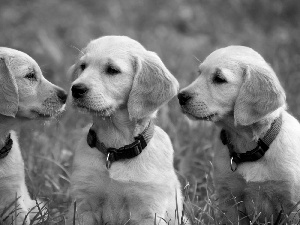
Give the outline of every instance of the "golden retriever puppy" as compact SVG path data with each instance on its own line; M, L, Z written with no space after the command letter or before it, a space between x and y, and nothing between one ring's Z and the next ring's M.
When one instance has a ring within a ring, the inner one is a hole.
M38 65L31 57L24 53L13 49L0 47L0 224L29 224L31 219L39 211L36 206L36 201L30 198L25 182L24 163L21 154L17 136L14 131L11 130L19 127L22 121L30 119L43 119L48 118L62 110L62 106L65 104L67 96L65 92L45 79ZM45 206L41 203L40 209L44 210Z
M93 124L86 132L79 144L75 154L71 179L71 195L76 202L77 209L76 213L71 205L69 216L71 225L75 213L76 224L109 224L113 225L134 224L159 224L175 224L181 219L182 207L182 196L180 184L173 168L173 147L167 134L161 129L153 124L153 119L159 107L170 100L178 91L178 82L168 70L157 55L153 52L147 51L140 43L125 36L105 36L90 42L84 50L77 63L70 68L70 73L75 73L78 78L73 83L71 89L73 106L79 110L90 114L93 118Z
M300 126L297 120L286 111L285 93L273 70L258 53L250 48L241 46L231 46L219 49L210 54L199 67L199 77L191 84L179 92L178 97L183 111L189 118L197 120L208 120L223 128L220 137L220 145L215 154L213 162L214 168L214 180L219 204L228 219L223 222L237 224L237 219L242 224L248 224L253 215L259 215L258 220L262 222L273 220L274 222L280 219L280 214L288 214L296 202L300 200Z

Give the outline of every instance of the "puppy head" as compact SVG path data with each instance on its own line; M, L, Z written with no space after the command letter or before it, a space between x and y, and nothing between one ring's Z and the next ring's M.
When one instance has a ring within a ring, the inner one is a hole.
M259 54L250 48L241 46L231 46L214 51L209 55L199 67L199 77L190 85L182 90L178 96L183 112L194 119L204 119L211 120L215 122L220 121L228 116L233 117L236 124L246 126L254 123L265 117L272 112L285 104L285 93L272 69Z
M110 116L120 109L127 109L131 120L144 118L152 114L164 103L170 100L177 92L179 86L177 81L166 68L160 59L155 53L148 51L139 43L127 37L121 36L106 36L93 41L84 49L83 54L79 59L77 63L70 68L70 73L74 74L79 77L73 83L71 88L73 105L78 108L93 114L104 117Z
M32 118L40 118L49 117L57 113L65 103L67 97L65 92L60 88L51 83L44 78L40 69L36 62L31 57L24 53L13 49L0 47L0 114L6 116L13 117Z

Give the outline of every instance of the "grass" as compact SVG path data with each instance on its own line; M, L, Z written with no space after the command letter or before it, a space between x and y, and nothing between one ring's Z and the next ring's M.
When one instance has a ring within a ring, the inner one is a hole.
M36 205L30 209L26 215L25 216L22 223L21 224L26 224L26 222L31 216L30 224L48 224L50 218L48 214L47 206L47 202L42 202L36 199ZM3 210L0 214L0 224L4 224L4 223L8 225L20 224L19 220L18 222L17 220L19 216L20 218L20 212L19 210L21 209L19 203L20 196L16 196L18 195L16 194L15 200L9 204ZM34 213L34 215L32 218L32 213Z
M47 1L33 0L2 0L0 10L0 45L15 48L26 52L37 60L46 78L68 90L72 81L67 75L67 70L75 60L79 52L90 40L103 35L127 35L139 41L147 48L158 53L162 60L179 81L182 88L192 82L197 76L197 65L211 52L217 48L234 44L249 46L261 53L272 66L279 77L286 91L289 110L296 118L300 118L299 72L300 46L300 1L292 0L266 0L262 1L252 0L232 0L228 1L218 0L191 0L187 1L175 0L116 0L104 1L84 0ZM88 116L80 115L70 109L62 117L51 123L32 122L24 125L20 134L20 141L26 168L27 182L31 195L45 200L49 207L48 224L64 224L64 216L71 202L68 194L69 180L74 148L84 126L92 121ZM170 136L175 150L175 160L174 165L182 182L188 204L186 208L195 220L195 224L218 224L217 216L220 212L211 197L215 191L211 181L212 171L211 161L214 153L214 145L218 137L218 129L212 124L203 122L191 123L181 114L176 98L160 111L157 122ZM283 220L277 223L274 219L274 224L289 224ZM256 219L255 214L251 221L255 223Z

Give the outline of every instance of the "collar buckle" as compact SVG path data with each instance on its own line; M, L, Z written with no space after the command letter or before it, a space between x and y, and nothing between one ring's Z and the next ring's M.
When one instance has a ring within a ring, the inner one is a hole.
M133 150L136 155L139 155L141 153L142 149L142 147L140 142L139 139L133 147L134 150Z
M136 138L136 140L133 144L132 149L133 147L133 152L135 155L139 155L142 151L143 148L140 140Z

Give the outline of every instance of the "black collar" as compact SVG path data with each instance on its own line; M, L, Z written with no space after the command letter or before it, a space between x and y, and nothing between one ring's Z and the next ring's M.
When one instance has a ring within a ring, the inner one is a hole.
M282 115L275 119L271 125L270 129L268 130L263 138L259 138L257 142L257 147L254 149L245 153L237 153L234 146L231 142L229 134L226 130L222 129L220 134L220 138L223 144L228 146L226 147L228 147L231 160L230 164L232 172L236 170L239 163L248 162L253 162L258 160L263 157L266 152L271 144L275 139L280 131L282 123ZM233 161L237 165L233 166Z
M0 150L0 159L2 159L6 157L9 153L12 148L13 142L11 138L11 135L9 134L5 142L4 148L3 146Z
M106 165L107 169L109 169L112 163L119 160L124 159L130 159L135 157L138 156L147 145L152 137L154 132L154 125L152 121L151 119L148 125L143 132L136 137L134 137L135 141L133 143L129 144L117 149L115 148L106 148L106 146L101 142L99 140L95 131L91 129L89 131L87 138L87 142L90 147L93 148L95 147L106 156Z

